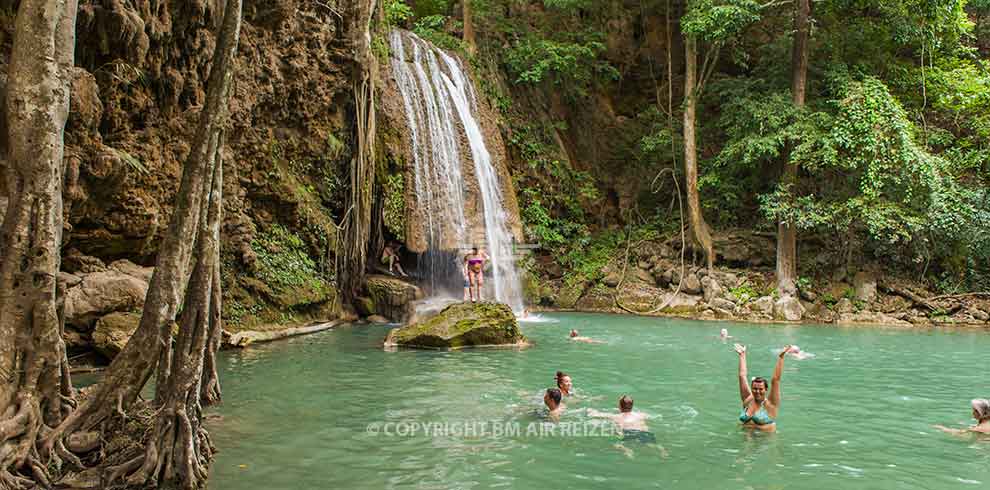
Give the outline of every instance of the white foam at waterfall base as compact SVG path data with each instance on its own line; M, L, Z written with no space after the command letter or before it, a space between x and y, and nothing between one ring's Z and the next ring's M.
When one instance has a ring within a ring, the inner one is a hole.
M391 35L393 73L402 96L412 139L415 191L418 205L425 208L427 244L431 249L452 243L465 244L471 242L464 214L465 191L459 145L460 137L458 127L462 128L470 149L471 161L481 197L486 247L491 259L495 299L508 305L519 315L523 310L521 287L513 256L513 237L510 230L498 176L475 114L477 106L470 80L457 59L411 33L394 30ZM412 46L413 61L406 61L405 40ZM432 282L438 274L438 270L430 270L429 275Z

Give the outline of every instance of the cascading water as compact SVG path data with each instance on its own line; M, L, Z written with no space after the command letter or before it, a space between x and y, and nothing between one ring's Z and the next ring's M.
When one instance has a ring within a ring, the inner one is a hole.
M401 94L412 139L415 194L427 228L427 264L432 290L437 291L436 281L446 276L452 263L459 265L439 251L466 246L473 242L464 210L466 190L460 144L462 134L468 143L478 192L481 196L485 243L491 259L495 297L518 313L523 309L520 282L515 268L511 233L497 174L475 114L477 104L470 81L458 60L411 33L396 30L391 33L392 69ZM411 59L406 56L406 41L412 47Z

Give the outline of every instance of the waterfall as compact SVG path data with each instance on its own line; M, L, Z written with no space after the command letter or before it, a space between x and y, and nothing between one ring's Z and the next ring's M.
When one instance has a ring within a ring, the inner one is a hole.
M428 268L432 288L436 292L438 278L442 279L450 270L451 258L437 251L461 247L456 266L463 260L464 249L470 247L476 235L470 232L465 210L467 186L461 145L462 139L467 140L470 159L477 191L481 196L484 236L487 252L491 258L495 299L508 305L519 314L523 308L521 286L514 262L513 242L498 177L476 116L477 102L470 79L458 59L433 46L412 33L396 30L391 33L392 71L401 94L412 141L415 195L426 225ZM406 42L412 49L411 58L407 57Z

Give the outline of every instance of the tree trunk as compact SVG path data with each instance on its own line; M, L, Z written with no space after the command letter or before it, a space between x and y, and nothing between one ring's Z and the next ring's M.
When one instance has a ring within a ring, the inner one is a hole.
M228 0L212 61L205 102L191 151L186 160L169 228L161 243L154 273L151 280L139 326L121 353L117 355L105 373L103 381L89 398L46 438L46 447L77 429L92 430L118 409L126 409L132 404L155 370L159 367L158 386L166 386L170 371L172 326L187 285L187 272L199 224L203 199L209 192L220 132L227 116L227 98L233 76L232 65L237 49L240 26L241 0ZM156 401L163 401L162 396L156 396Z
M795 4L795 14L794 23L795 31L792 49L792 103L798 108L802 108L805 104L806 85L808 64L808 48L810 0L797 0ZM794 296L797 292L796 286L797 272L796 229L794 222L785 220L778 223L776 269L778 289L781 296ZM782 183L792 190L797 181L798 170L797 165L786 163L782 177Z
M374 143L376 138L375 95L375 74L377 70L377 63L371 48L370 27L376 0L354 0L348 12L354 21L350 26L349 39L354 50L354 61L353 87L355 98L355 105L357 150L351 165L348 199L350 210L344 228L343 259L340 263L338 273L338 286L345 302L353 304L363 281L367 264L367 255L371 233L372 212L375 181L375 154Z
M708 226L704 219L700 205L697 181L698 176L695 126L698 95L697 78L697 40L691 36L687 36L685 40L685 65L683 130L685 161L685 181L689 220L694 241L702 250L705 256L707 269L711 270L714 262L713 243Z
M15 32L9 68L5 117L8 131L8 150L5 177L9 202L3 221L0 243L0 488L49 487L47 461L40 457L37 449L38 435L60 423L68 411L72 393L64 344L62 337L56 277L59 270L63 219L62 189L64 129L68 114L75 41L76 0L22 0L15 21Z
M473 23L472 11L470 5L470 0L463 0L462 3L463 31L463 40L466 45L467 49L470 54L474 54L476 51L475 33Z
M206 360L216 352L210 337L218 326L220 313L219 250L219 232L221 217L222 189L222 163L216 158L212 169L211 188L201 213L202 218L196 241L196 262L187 290L175 349L171 350L170 372L159 392L162 401L151 437L147 442L141 465L136 472L127 479L127 484L143 486L152 480L160 487L168 483L188 490L204 486L208 473L208 466L214 450L202 422L202 384ZM228 0L229 5L239 0Z

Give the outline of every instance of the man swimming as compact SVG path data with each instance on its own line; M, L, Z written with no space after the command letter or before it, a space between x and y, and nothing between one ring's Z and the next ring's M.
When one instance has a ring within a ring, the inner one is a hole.
M618 402L619 414L613 414L602 412L592 409L588 409L588 415L594 417L610 419L623 430L624 434L628 437L627 432L637 432L648 433L649 429L646 423L648 417L645 413L633 411L633 399L627 395L623 395Z
M596 343L600 344L605 342L600 340L589 338L591 337L584 337L579 335L577 329L572 329L569 334L569 339L573 341L583 342L588 343Z
M804 360L814 358L815 354L811 353L801 350L799 346L793 344L788 351L788 355L798 360Z
M562 402L562 394L560 389L556 388L550 388L546 390L544 397L544 402L549 411L549 417L553 419L559 419L559 417L565 407Z

